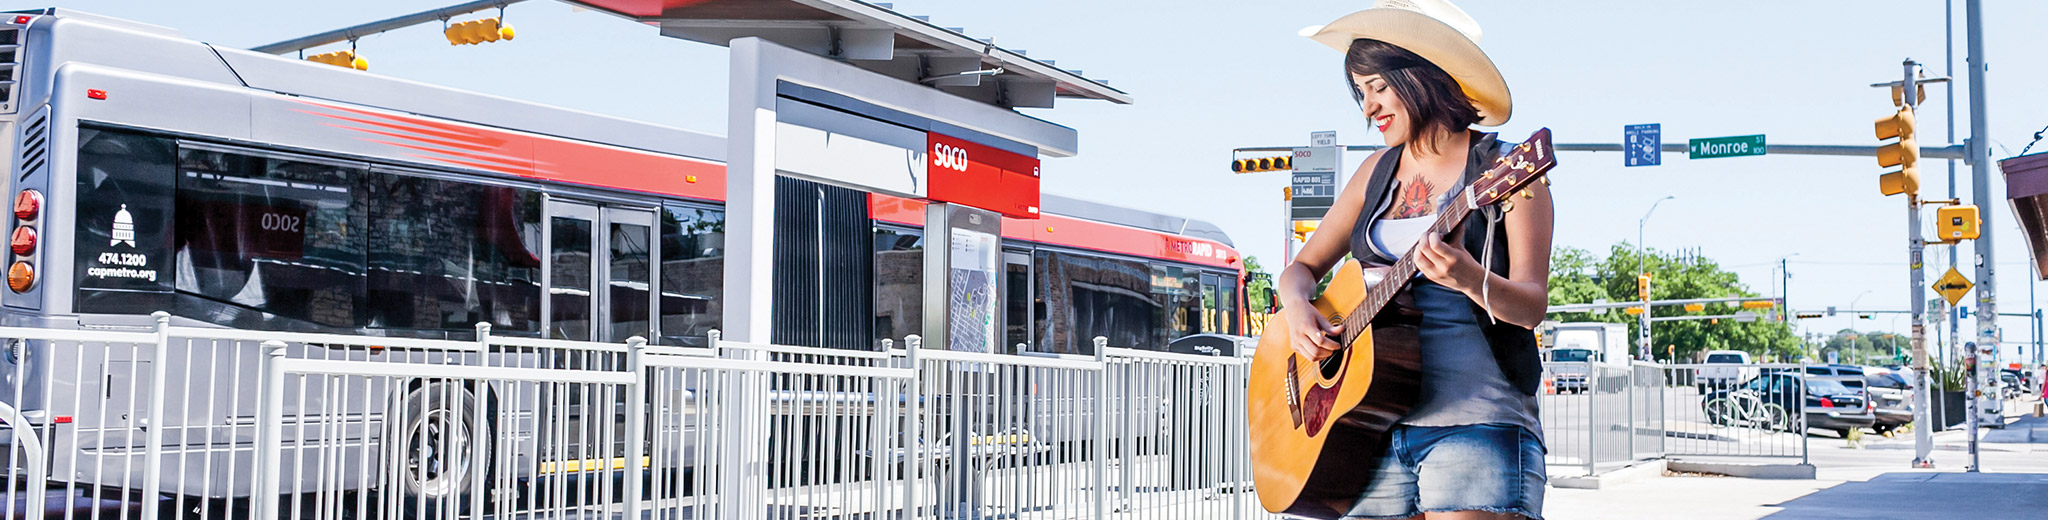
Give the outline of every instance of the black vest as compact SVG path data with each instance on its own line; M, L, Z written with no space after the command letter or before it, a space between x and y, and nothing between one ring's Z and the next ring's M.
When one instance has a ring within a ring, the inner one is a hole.
M1534 396L1540 387L1542 371L1539 349L1533 330L1506 322L1497 322L1489 318L1486 310L1474 301L1472 308L1490 344L1491 350L1505 379L1520 392ZM1389 193L1405 144L1388 150L1377 163L1364 193L1364 203L1350 238L1352 255L1367 265L1392 265L1395 261L1373 247L1370 238L1371 227L1385 211ZM1476 259L1488 263L1487 269L1505 278L1509 275L1510 262L1507 237L1502 225L1502 214L1497 206L1488 206L1473 212L1464 223L1463 247ZM1501 145L1493 133L1475 133L1466 168L1456 190L1469 185L1501 155ZM1493 227L1491 259L1484 255L1489 227Z

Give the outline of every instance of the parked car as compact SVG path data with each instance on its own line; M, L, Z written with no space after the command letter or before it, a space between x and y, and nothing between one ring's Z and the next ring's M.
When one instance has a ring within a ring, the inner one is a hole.
M1885 434L1913 421L1914 393L1909 383L1897 372L1880 367L1864 367L1866 386L1876 417L1872 430L1881 435Z
M1999 377L1999 395L2004 399L2019 399L2021 396L2023 385L2017 375L2009 372L2000 372Z
M1741 366L1751 364L1752 360L1748 352L1728 350L1708 351L1704 363L1710 365L1731 365L1723 367L1702 367L1694 370L1694 383L1704 393L1712 389L1729 387L1738 382L1749 380L1758 376L1758 368L1751 366Z
M1748 380L1736 387L1712 390L1703 396L1702 405L1710 422L1717 424L1756 424L1755 417L1767 417L1771 429L1789 429L1793 426L1783 414L1795 407L1803 412L1806 427L1830 430L1846 438L1852 430L1871 427L1875 424L1875 414L1865 391L1860 388L1853 389L1833 375L1803 374L1788 370L1770 372ZM1767 411L1761 414L1746 412L1741 403L1753 396ZM1800 399L1802 386L1806 397Z

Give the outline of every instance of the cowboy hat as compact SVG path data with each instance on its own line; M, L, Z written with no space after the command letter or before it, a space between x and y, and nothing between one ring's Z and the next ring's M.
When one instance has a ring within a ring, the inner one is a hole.
M1375 0L1373 7L1346 15L1325 25L1305 28L1299 33L1341 52L1348 52L1353 41L1362 38L1382 41L1412 52L1442 69L1454 78L1479 111L1482 126L1499 126L1510 118L1512 106L1509 90L1498 69L1479 46L1481 31L1476 21L1447 0Z

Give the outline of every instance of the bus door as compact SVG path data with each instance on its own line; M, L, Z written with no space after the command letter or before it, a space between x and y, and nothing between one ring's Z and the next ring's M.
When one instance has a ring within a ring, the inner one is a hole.
M653 257L656 253L652 235L655 218L653 208L603 206L579 202L555 200L548 204L547 248L550 257L547 272L547 338L620 343L633 336L653 338L651 315L654 303Z

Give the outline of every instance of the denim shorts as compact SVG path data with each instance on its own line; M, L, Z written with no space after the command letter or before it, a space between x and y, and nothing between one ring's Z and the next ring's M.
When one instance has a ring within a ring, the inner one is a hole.
M1389 433L1390 445L1380 462L1373 479L1344 518L1389 519L1409 518L1424 512L1476 511L1518 514L1532 520L1540 520L1547 477L1544 461L1544 449L1537 436L1520 426L1495 424L1438 427L1396 425Z

